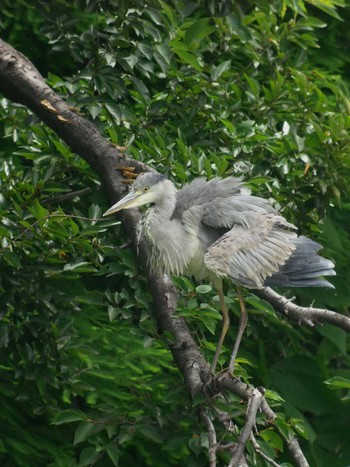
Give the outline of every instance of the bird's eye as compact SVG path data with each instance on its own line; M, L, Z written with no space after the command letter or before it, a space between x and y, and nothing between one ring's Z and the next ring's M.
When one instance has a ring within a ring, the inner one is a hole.
M144 187L143 190L145 192L149 191L149 187Z

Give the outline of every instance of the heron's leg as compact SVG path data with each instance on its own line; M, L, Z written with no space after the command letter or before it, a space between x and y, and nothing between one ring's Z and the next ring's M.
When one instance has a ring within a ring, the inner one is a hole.
M238 331L236 339L227 371L230 375L233 373L235 362L240 345L242 337L248 321L248 317L245 306L242 290L241 286L237 286L237 291L240 304L241 312L241 316L240 318Z
M215 373L215 371L224 340L229 327L230 321L228 310L224 299L224 295L222 287L217 287L217 289L220 301L220 305L223 319L221 332L219 340L211 366L212 373Z

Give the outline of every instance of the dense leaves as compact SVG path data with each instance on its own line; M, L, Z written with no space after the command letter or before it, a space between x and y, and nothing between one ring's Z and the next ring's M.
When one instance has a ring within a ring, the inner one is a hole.
M320 290L298 292L299 300L306 304L313 302L348 314L349 212L349 140L350 117L348 75L342 73L349 61L346 48L349 34L340 21L350 15L341 0L336 1L176 2L83 1L35 2L5 0L1 24L2 37L28 55L60 95L99 126L102 133L137 159L141 159L180 184L198 176L244 175L254 193L273 199L289 219L326 246L324 253L337 261L336 292ZM29 111L2 98L0 105L2 137L0 147L1 324L0 329L1 386L0 409L2 414L0 456L3 465L60 465L180 465L207 465L208 438L206 431L198 422L197 401L191 402L166 348L171 336L159 336L153 317L151 299L141 271L117 220L100 221L107 202L94 172ZM274 427L261 425L257 438L265 453L279 462L291 462L281 440L294 430L303 440L303 447L311 465L343 467L350 462L348 424L350 367L346 332L325 325L309 331L280 320L268 304L247 293L250 324L240 352L237 373L244 381L268 387L267 397L279 415ZM220 320L218 298L207 284L195 286L188 278L174 279L180 290L179 313L187 319L208 360L212 359ZM220 361L224 366L235 337L236 319L232 319L230 336ZM242 423L245 408L232 396L231 405L238 426ZM227 286L227 302L235 316L240 315L235 292ZM250 465L267 465L248 445ZM330 43L337 49L330 55Z

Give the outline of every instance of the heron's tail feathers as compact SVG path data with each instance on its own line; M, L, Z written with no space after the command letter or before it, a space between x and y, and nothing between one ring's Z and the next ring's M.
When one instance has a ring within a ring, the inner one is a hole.
M284 265L277 272L267 279L264 285L269 286L294 287L326 287L335 288L332 284L322 277L325 276L332 276L336 275L333 262L318 255L318 251L323 247L307 237L302 236L295 239L296 248Z

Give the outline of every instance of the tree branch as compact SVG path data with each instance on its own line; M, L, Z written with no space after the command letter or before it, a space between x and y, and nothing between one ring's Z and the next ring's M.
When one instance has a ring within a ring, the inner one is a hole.
M290 300L274 291L270 287L266 287L260 290L254 290L254 294L264 299L270 303L276 311L287 317L297 320L300 324L304 324L312 327L316 324L323 324L328 323L336 326L350 333L350 318L334 311L310 307L304 307L296 305Z
M298 441L297 438L293 436L289 436L288 441L287 439L288 444L288 448L290 452L298 466L303 467L309 467L309 464L304 455L301 449Z
M205 411L203 407L200 413L201 413L201 417L207 429L209 442L209 466L212 467L216 467L216 460L217 440L215 428L209 416Z
M11 46L0 39L0 90L4 96L15 102L26 106L51 128L69 145L71 149L82 157L98 174L113 203L125 190L125 185L121 183L123 179L122 174L116 171L116 167L134 166L138 172L151 169L141 162L128 159L110 142L102 137L96 126L70 108L45 82L39 72L27 58Z
M228 465L230 467L238 467L244 451L246 443L250 437L254 426L256 423L256 415L262 400L263 394L255 387L249 400L245 423L238 440L235 451Z

